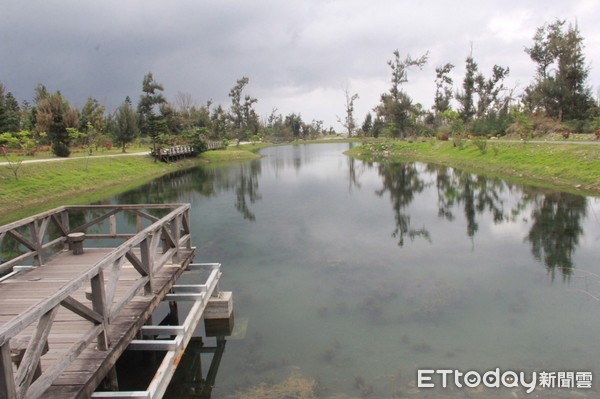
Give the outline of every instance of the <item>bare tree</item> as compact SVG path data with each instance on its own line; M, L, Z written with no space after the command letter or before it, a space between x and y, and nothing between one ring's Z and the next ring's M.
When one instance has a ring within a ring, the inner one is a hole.
M346 89L345 92L346 105L345 106L345 117L343 121L338 116L338 121L347 131L348 137L352 137L352 133L356 130L356 122L354 119L354 101L359 98L358 94L350 95L349 89Z
M190 93L178 92L175 98L175 104L177 111L184 115L188 115L192 108L197 108L198 106L197 102Z

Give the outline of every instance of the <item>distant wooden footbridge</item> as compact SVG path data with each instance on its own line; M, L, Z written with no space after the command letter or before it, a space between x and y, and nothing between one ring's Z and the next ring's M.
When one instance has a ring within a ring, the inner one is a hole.
M232 293L219 291L220 263L193 264L195 253L190 234L190 208L188 204L148 205L64 206L0 227L0 398L159 398L163 396L184 351L201 317L232 322ZM160 351L166 354L145 390L120 392L115 363L126 350ZM184 318L168 324L152 321L154 311L165 300L177 314L177 302L191 302L190 310ZM188 270L197 270L202 276L202 283L180 284L177 280Z
M179 145L166 148L159 149L155 152L153 151L152 153L154 157L163 162L169 163L190 157L194 157L198 154L193 146L185 145ZM226 144L221 141L206 141L207 146L207 150L217 150L226 148Z

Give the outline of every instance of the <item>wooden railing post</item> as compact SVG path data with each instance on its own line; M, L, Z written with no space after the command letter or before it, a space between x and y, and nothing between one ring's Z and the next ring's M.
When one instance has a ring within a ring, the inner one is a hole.
M34 263L35 266L42 266L43 262L41 255L41 247L37 229L37 223L34 219L29 225L29 229L31 237L32 242L35 248Z
M116 215L111 215L109 218L110 233L112 236L116 236L117 232L116 219Z
M144 286L144 290L146 295L152 295L153 271L153 261L154 257L150 250L151 245L150 244L151 236L147 236L140 244L141 257L142 265L146 268L148 277L148 283Z
M170 226L171 228L171 235L173 239L176 252L173 256L173 262L179 262L179 248L180 232L181 220L182 214L177 214L173 219Z
M106 296L103 272L101 269L98 274L91 279L92 299L92 307L94 311L103 316L103 328L98 337L98 349L103 351L108 350L110 345L107 328L108 326L107 320L110 315L106 301Z
M12 364L11 360L10 347L7 341L5 344L0 347L0 399L11 399L16 397L16 389L14 380Z

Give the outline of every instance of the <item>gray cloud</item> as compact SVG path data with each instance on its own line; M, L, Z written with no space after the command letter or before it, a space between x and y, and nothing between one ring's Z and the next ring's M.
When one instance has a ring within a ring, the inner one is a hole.
M164 85L167 97L173 100L178 91L189 93L200 102L211 99L228 107L228 91L239 77L249 76L248 93L259 99L258 110L264 116L275 106L283 113L300 112L305 120L320 119L338 128L335 115L343 114L344 88L358 93L357 117L362 118L378 101L380 94L387 89L390 73L387 63L394 50L415 56L430 51L430 61L423 71L412 71L406 89L413 98L428 107L432 104L434 68L449 61L456 65L454 76L456 88L461 82L465 58L473 46L473 53L483 72L489 72L494 64L511 67L510 85L524 88L531 80L535 68L522 49L530 44L536 28L557 18L565 18L578 25L585 39L587 61L594 66L594 50L600 46L600 30L594 18L600 14L600 5L594 0L564 1L466 1L462 2L432 1L413 2L388 0L272 1L121 1L107 0L100 2L54 0L39 2L28 0L4 0L0 7L3 22L0 28L0 81L21 100L30 100L37 83L45 84L50 90L60 90L73 104L81 106L88 96L96 98L112 110L128 95L135 101L140 96L142 78L149 70ZM600 85L600 73L592 68L590 84Z

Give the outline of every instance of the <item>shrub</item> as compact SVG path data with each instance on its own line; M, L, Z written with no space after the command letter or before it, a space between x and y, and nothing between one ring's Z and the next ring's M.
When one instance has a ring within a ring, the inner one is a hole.
M52 144L52 151L56 156L61 157L69 157L70 155L70 151L69 147L65 144L57 141Z
M449 132L445 131L441 131L436 134L436 138L441 141L448 141L449 139Z
M461 150L464 148L464 141L461 134L460 133L456 133L452 135L453 139L453 146Z
M478 137L473 138L472 143L478 148L481 153L481 154L485 154L487 151L487 141L485 138L481 137L478 136Z

